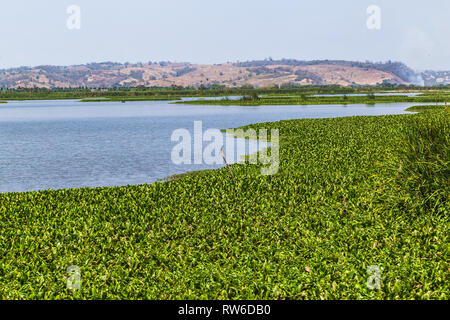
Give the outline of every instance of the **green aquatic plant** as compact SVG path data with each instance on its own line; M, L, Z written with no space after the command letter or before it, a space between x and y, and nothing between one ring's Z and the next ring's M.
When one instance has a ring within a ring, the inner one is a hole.
M250 125L242 129L279 129L280 166L277 175L261 176L260 165L232 164L233 181L227 168L191 173L167 182L148 185L0 194L0 298L9 299L449 299L448 262L449 204L442 200L449 196L445 181L449 164L442 154L449 141L441 135L448 133L448 114L432 114L414 114L391 116L291 120ZM72 266L80 268L81 289L73 290L67 287L67 269ZM378 291L367 286L371 265L381 269L381 285Z
M433 111L441 109L449 109L450 107L450 106L444 105L418 105L420 106L415 106L407 108L406 111L413 112L420 112L429 111Z
M447 108L441 109L434 107L434 109L426 108L425 110L433 110L433 112L426 112L418 116L413 118L405 129L405 142L403 145L403 162L402 173L412 191L418 193L423 201L422 205L429 209L440 208L439 203L448 201L450 192L450 109Z

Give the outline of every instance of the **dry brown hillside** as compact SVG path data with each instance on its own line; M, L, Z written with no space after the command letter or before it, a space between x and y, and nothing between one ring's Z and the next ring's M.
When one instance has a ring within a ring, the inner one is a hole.
M257 87L267 87L289 83L302 85L311 84L327 85L331 84L348 85L356 84L363 85L374 85L385 82L397 84L411 84L414 72L402 64L396 63L377 64L339 61L319 61L305 62L293 60L270 61L239 63L228 63L212 65L204 64L174 63L165 62L155 63L122 64L114 63L96 63L84 65L63 67L53 66L26 67L4 70L0 70L0 87L15 88L20 87L77 87L154 86L163 87L175 85L179 86L224 85L230 87L246 85L251 85Z

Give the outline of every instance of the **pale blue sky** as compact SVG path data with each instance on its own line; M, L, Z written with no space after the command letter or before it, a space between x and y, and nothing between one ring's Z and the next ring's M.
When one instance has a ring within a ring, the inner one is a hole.
M271 58L369 60L374 61L399 60L418 70L429 69L450 70L450 0L307 0L229 0L225 1L207 0L3 0L0 9L0 33L1 39L0 68L48 64L57 65L66 65L105 61L125 62L152 61L183 61L197 63L220 63L230 61ZM374 4L381 8L381 30L370 30L366 27L367 7ZM69 30L66 26L68 5L74 5L81 7L81 30Z

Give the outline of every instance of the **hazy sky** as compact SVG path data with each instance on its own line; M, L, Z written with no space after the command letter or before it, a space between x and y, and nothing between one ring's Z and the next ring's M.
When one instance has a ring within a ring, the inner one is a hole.
M56 65L66 65L105 61L125 62L168 61L183 61L197 63L216 63L271 58L368 60L375 61L401 61L418 70L429 69L450 70L450 0L444 0L275 0L113 0L2 0L0 8L0 33L1 39L0 68L49 64ZM377 5L381 10L381 30L369 30L366 23L369 16L366 11L370 5ZM81 28L70 30L67 26L68 15L67 8L71 5L78 5L81 10Z

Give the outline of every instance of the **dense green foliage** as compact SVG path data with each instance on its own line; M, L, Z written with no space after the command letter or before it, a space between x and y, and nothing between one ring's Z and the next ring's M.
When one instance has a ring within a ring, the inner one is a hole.
M450 287L448 241L449 230L448 147L448 111L394 116L294 120L252 125L252 128L280 129L280 172L273 176L261 176L258 165L236 164L232 166L235 178L231 179L226 168L189 175L174 181L138 186L0 194L0 297L4 299L69 298L98 299L173 299L177 298L262 299L350 299L448 299ZM81 268L81 289L73 291L66 289L66 268L75 264ZM382 267L382 290L370 290L366 285L369 265ZM426 201L436 190L443 198ZM417 159L426 161L425 167L415 165Z
M444 110L435 107L434 113L427 112L420 118L414 118L411 122L406 131L406 139L404 147L404 166L402 173L409 185L419 196L422 200L423 209L427 210L437 208L445 208L440 206L441 203L447 201L450 194L450 123L449 119L450 109L443 106Z
M364 104L387 103L409 102L424 103L435 102L436 100L435 96L422 96L410 97L402 95L384 96L376 96L372 94L368 94L365 96L323 96L315 97L307 95L290 96L270 95L259 97L256 95L245 96L241 99L237 100L228 99L226 98L218 100L206 100L202 99L189 101L180 101L175 103L188 104L213 105L236 105L247 106L270 105L310 105L333 104ZM443 95L438 102L450 102L450 96Z
M450 108L449 106L445 105L422 105L418 106L414 106L406 109L406 111L415 112L433 111L436 110Z
M146 96L142 97L122 97L100 98L86 98L81 100L81 102L115 102L119 101L123 102L130 101L167 101L180 100L180 98L167 96Z
M441 96L450 95L450 91L442 90L433 90L429 91L426 91L420 94L423 96Z
M7 100L49 100L72 99L98 99L100 98L114 100L132 99L149 100L175 100L178 96L171 93L163 94L151 91L114 91L110 90L106 91L91 91L87 90L77 91L41 91L37 92L21 91L10 91L0 90L0 99Z
M433 95L443 93L450 87L425 87L403 86L387 86L373 87L369 86L347 87L343 87L335 85L321 86L316 85L302 86L291 86L287 85L281 87L275 86L271 88L254 88L250 86L245 86L238 88L229 88L217 85L213 85L208 87L202 85L198 88L173 86L165 88L149 88L145 87L127 88L59 88L54 89L36 88L4 89L0 89L0 100L42 100L65 99L102 98L111 98L122 99L128 97L139 97L143 98L162 97L196 97L241 96L257 94L260 95L303 95L326 94L347 94L358 93L369 94L375 92L429 92Z

